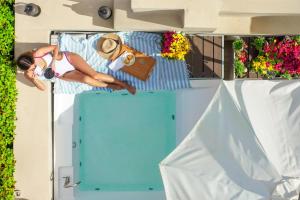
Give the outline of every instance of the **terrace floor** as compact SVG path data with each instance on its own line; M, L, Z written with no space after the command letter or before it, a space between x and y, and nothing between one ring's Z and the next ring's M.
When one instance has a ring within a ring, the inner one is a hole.
M41 193L44 199L50 199L53 193L53 177L55 177L53 171L53 163L59 159L52 156L56 145L54 142L52 118L53 116L53 107L55 100L52 90L51 85L48 85L47 92L41 92L32 87L28 87L29 83L24 80L23 76L20 72L18 75L18 83L19 91L22 91L19 96L18 109L18 118L23 118L29 113L33 113L36 118L28 118L17 123L17 132L31 132L31 136L36 137L33 143L31 138L24 134L18 134L16 141L17 146L15 148L17 161L18 159L16 176L18 181L16 186L21 192L21 196L30 199L40 199ZM222 76L223 36L207 36L195 34L190 36L192 50L187 58L187 62L190 73L190 78L195 79L220 79ZM44 40L44 43L38 44L29 44L25 46L18 46L22 48L32 48L48 44L56 44L57 35L49 33L48 37L48 41ZM36 180L29 185L28 182L29 174L34 174L32 169L42 176L31 176ZM24 156L24 146L28 155ZM35 128L31 128L32 124L37 124ZM41 189L37 194L33 193L38 189ZM36 151L36 149L44 149L41 151ZM32 159L32 163L27 161ZM18 48L18 52L22 51ZM39 97L34 99L31 97ZM35 105L32 109L32 104ZM49 35L51 35L50 40Z
M221 36L205 36L195 34L197 35L190 35L189 37L191 44L191 52L187 56L186 60L190 74L190 78L194 79L195 78L222 78L222 60L224 52L223 37Z
M32 200L48 200L52 199L53 189L52 181L53 181L52 161L53 143L52 132L53 130L51 118L53 113L52 106L53 101L52 96L51 84L47 83L47 92L40 92L24 78L22 72L17 72L17 87L18 91L16 132L16 136L14 146L15 159L17 159L15 177L17 182L16 189L20 190L20 197ZM71 31L69 30L82 31L113 31L113 19L106 21L99 18L97 14L97 9L102 5L113 7L113 0L53 0L49 1L35 0L16 0L15 17L15 56L19 55L23 52L49 44L49 36L51 31L60 30ZM299 24L298 17L277 18L271 17L260 17L252 20L250 16L242 16L230 17L222 16L218 22L219 27L216 33L223 34L240 34L285 32L299 32L299 26L294 24ZM220 37L209 37L197 35L191 38L194 51L188 56L187 62L189 65L190 77L195 78L220 78L220 57L224 56L220 49ZM161 16L156 22L152 22L152 16L141 19L132 19L134 23L124 23L124 27L131 31L133 25L137 26L141 30L150 31L154 29L159 30L173 30L177 28L168 24L168 26L161 24ZM25 3L35 3L41 6L42 10L40 17L31 17L24 15L22 6ZM129 17L126 10L124 10L124 16Z

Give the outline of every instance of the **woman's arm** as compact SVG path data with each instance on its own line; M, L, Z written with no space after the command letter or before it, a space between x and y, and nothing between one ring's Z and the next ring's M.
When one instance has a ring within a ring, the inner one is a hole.
M55 46L53 52L53 58L55 58L56 59L58 55L59 50L58 45L52 45Z
M48 53L52 52L53 53L53 57L57 57L58 53L58 46L56 45L48 45L50 46L38 48L34 53L35 58L36 57L40 57L43 56Z
M40 90L44 91L46 89L45 85L41 81L37 79L33 73L34 72L25 72L24 74L25 78L29 80L31 82Z
M53 45L55 46L53 52L53 57L51 63L51 67L54 72L55 70L55 62L57 58L58 54L58 46L57 45Z

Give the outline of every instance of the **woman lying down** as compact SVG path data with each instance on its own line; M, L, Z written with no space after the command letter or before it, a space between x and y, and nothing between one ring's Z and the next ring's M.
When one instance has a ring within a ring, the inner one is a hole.
M114 90L120 90L124 89L128 90L131 94L135 94L136 90L134 87L111 76L103 73L97 72L90 66L86 62L83 58L76 54L71 52L59 52L58 46L54 45L49 46L40 48L35 51L26 52L19 56L17 60L17 64L20 69L24 71L24 76L34 84L37 88L41 90L45 90L45 86L42 81L37 78L40 76L46 76L47 74L45 70L46 69L50 68L50 74L54 72L55 77L67 81L73 81L87 84L96 87L110 88Z

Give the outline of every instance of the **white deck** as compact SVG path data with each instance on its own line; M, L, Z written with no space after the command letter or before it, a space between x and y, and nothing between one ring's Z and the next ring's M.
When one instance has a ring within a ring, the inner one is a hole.
M69 188L65 189L62 187L64 180L62 176L72 175L72 134L73 112L73 104L75 95L61 94L54 94L54 160L55 200L73 200L73 189ZM220 80L192 80L192 89L177 90L176 109L177 143L180 143L193 127L206 108L214 94ZM76 194L77 198L75 199L94 200L104 199L107 200L133 200L137 199L150 200L161 200L165 199L163 192L116 192L86 192L84 193Z

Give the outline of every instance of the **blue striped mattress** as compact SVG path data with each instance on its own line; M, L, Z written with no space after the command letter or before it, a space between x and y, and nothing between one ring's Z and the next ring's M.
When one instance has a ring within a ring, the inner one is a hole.
M156 33L134 32L119 32L118 34L122 39L124 43L156 59L156 64L150 78L146 81L142 81L132 76L121 71L113 72L107 66L109 65L109 61L101 57L97 54L96 47L97 40L104 34L102 33L93 35L86 39L85 35L60 34L59 39L59 46L61 51L68 51L77 53L85 59L89 65L93 67L97 71L104 73L110 74L119 79L125 81L134 86L139 90L147 91L164 90L173 90L185 88L189 88L190 84L188 76L188 72L186 62L182 61L165 59L160 56L161 35ZM92 87L85 84L73 82L67 82L56 78L54 86L54 93L75 94L90 90L109 90L101 88Z

